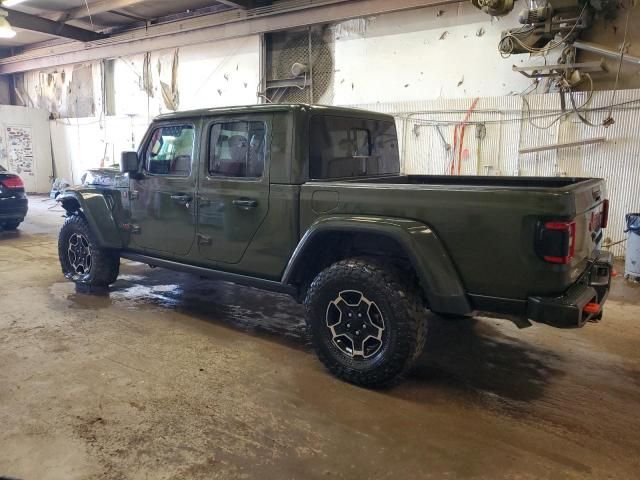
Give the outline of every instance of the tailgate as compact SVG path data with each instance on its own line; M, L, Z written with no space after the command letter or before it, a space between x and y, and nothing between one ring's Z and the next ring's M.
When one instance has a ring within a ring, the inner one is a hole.
M593 179L576 184L573 188L576 215L574 220L576 224L575 249L574 262L581 263L587 259L593 259L600 248L603 237L603 230L606 226L608 218L608 202L605 181L600 179Z

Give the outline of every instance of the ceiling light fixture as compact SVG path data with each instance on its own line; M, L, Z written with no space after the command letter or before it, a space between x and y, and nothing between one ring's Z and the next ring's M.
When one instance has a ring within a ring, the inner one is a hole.
M16 31L12 28L10 24L5 17L9 15L5 10L0 10L0 38L12 38L16 36Z
M11 7L23 2L27 0L3 0L5 1L0 1L1 5L5 7Z

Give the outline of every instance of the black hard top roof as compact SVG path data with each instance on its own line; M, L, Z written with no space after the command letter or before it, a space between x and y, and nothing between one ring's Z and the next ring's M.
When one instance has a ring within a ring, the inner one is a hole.
M393 119L390 115L370 111L361 109L309 104L275 104L258 104L250 105L200 109L164 114L155 118L154 121L160 121L229 114L248 113L261 112L259 113L290 111L303 111L307 110L311 113L319 113L327 115L338 115L361 116L368 118L388 121Z

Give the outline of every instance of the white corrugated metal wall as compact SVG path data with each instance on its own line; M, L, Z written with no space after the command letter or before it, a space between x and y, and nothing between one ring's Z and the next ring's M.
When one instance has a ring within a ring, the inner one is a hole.
M611 202L610 221L604 243L615 242L624 238L624 217L627 212L640 212L640 90L625 90L616 93L612 115L616 123L608 128L587 126L573 113L562 115L560 94L480 98L475 109L469 115L469 121L465 131L460 165L460 174L469 174L600 177L606 179ZM440 99L429 101L354 105L358 107L395 114L402 139L403 171L412 174L450 174L454 150L454 128L464 119L474 100L467 99ZM609 114L609 106L612 102L612 91L595 92L587 107L586 120L599 126ZM605 143L525 154L518 153L521 148L592 139L597 137L606 137ZM616 256L624 256L625 244L621 243L610 248ZM587 99L587 92L575 95L576 104L580 107ZM567 97L568 109L572 105Z

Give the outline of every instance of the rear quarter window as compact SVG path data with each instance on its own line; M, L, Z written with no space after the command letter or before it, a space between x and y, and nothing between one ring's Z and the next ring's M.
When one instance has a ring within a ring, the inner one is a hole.
M310 179L320 179L354 178L399 173L400 166L395 122L360 118L326 115L316 115L311 118L309 127L310 149L309 153L310 163Z

